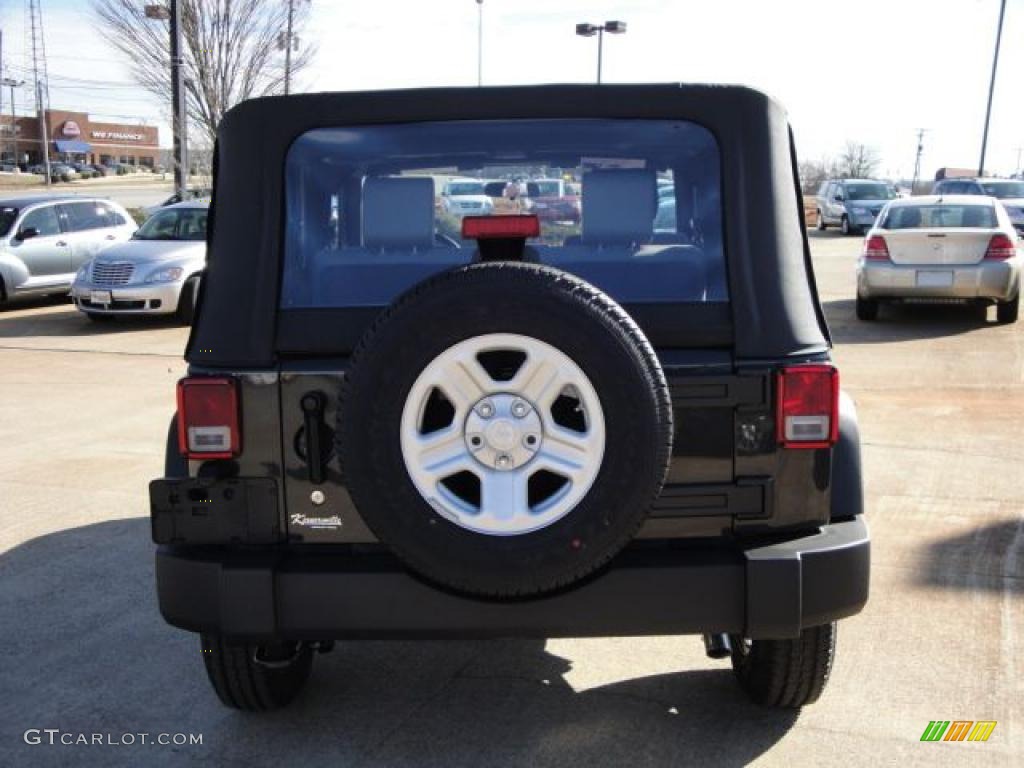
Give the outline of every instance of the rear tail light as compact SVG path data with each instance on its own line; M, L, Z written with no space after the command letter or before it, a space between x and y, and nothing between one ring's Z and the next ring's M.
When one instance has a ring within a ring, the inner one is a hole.
M1014 257L1016 250L1015 242L1005 234L996 234L991 239L984 257L985 260L1006 260Z
M831 447L838 438L838 413L839 379L838 370L830 365L807 364L788 367L779 371L776 378L777 390L777 440L783 447L809 449Z
M883 236L875 235L868 238L865 245L864 258L868 260L889 261L890 257L886 242Z
M232 458L240 453L239 401L236 380L224 377L190 377L179 380L177 390L179 451L187 458L199 460Z
M497 215L493 216L468 216L462 219L462 239L523 238L539 237L540 233L540 224L537 215Z

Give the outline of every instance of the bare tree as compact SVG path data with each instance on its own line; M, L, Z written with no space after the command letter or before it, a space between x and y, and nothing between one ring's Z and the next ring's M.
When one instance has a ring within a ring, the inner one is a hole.
M848 139L838 161L838 175L848 178L871 178L877 170L880 163L880 159L878 153L874 148Z
M250 98L283 92L285 76L283 46L287 44L289 0L181 0L182 40L188 117L212 147L217 127L225 112L236 104ZM92 0L100 30L106 40L127 57L133 75L142 87L164 100L170 102L169 23L150 20L145 15L145 0ZM291 55L292 78L310 65L315 50L306 45ZM294 25L297 29L308 16L308 4L293 1Z
M802 190L806 194L812 195L816 194L822 182L829 178L833 178L839 175L837 160L833 158L825 156L820 159L800 161L798 167L798 174Z

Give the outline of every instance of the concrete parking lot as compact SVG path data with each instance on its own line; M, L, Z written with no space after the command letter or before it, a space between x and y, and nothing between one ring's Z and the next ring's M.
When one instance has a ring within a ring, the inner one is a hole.
M860 324L853 315L853 269L860 240L828 232L812 237L819 287L836 344L835 356L861 416L873 551L872 598L864 613L840 624L838 660L824 698L800 713L777 713L750 705L734 684L727 663L707 660L697 637L434 643L340 643L333 654L317 658L313 682L289 711L256 716L225 710L206 683L196 638L164 626L155 606L146 483L162 473L163 445L187 330L165 322L91 324L66 303L38 302L0 309L0 692L0 765L296 764L305 766L676 765L1022 765L1024 759L1024 323L1000 327L976 310L953 307L885 310L878 324ZM27 745L24 731L50 728L73 734L202 733L202 745ZM988 743L920 743L930 720L998 720Z

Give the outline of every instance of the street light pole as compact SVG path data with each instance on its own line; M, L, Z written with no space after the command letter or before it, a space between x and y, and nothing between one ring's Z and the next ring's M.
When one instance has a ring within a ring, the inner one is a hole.
M476 0L478 7L478 87L482 86L482 61L483 7L483 0Z
M1006 3L1006 0L1001 0L1000 11L992 67L983 135L979 165L978 176L980 177L984 175L987 145L991 111L998 64Z
M183 59L181 51L181 0L170 0L170 57L172 88L172 105L175 190L181 200L185 199L188 175L187 144L187 129L185 93L183 78Z
M294 4L294 0L288 0L287 28L285 44L285 73L284 94L289 96L290 90L291 64L291 57L293 34Z
M5 78L0 81L0 88L5 86L10 88L10 108L11 120L10 124L13 149L13 165L19 165L18 152L18 134L16 121L15 98L15 88L24 85L24 81L18 81L12 78Z
M597 84L601 84L602 80L603 36L604 31L614 34L621 34L626 32L627 24L622 21L608 21L603 25L595 25L587 23L581 23L576 25L576 34L585 37L591 37L596 34L598 38L597 77Z
M185 199L188 175L187 150L187 117L183 70L184 61L181 50L181 0L169 0L168 5L160 4L146 4L145 9L145 16L150 19L169 21L170 37L170 53L174 179L176 193L181 200Z

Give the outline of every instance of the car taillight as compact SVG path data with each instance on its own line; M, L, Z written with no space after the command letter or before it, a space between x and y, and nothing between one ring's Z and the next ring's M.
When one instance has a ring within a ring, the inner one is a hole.
M985 260L1006 260L1012 258L1016 252L1016 247L1014 242L1006 234L996 234L991 239L984 257Z
M831 447L838 438L838 415L839 381L838 369L830 365L810 364L786 367L779 371L776 378L777 402L777 438L783 447L808 449Z
M539 237L540 233L540 224L537 215L498 215L494 216L468 216L462 219L462 239L519 238Z
M864 258L868 260L875 260L886 261L891 260L885 239L882 236L876 235L868 238L865 245Z
M177 389L179 451L185 458L198 460L232 458L240 453L239 401L236 380L224 377L190 377L179 380Z

